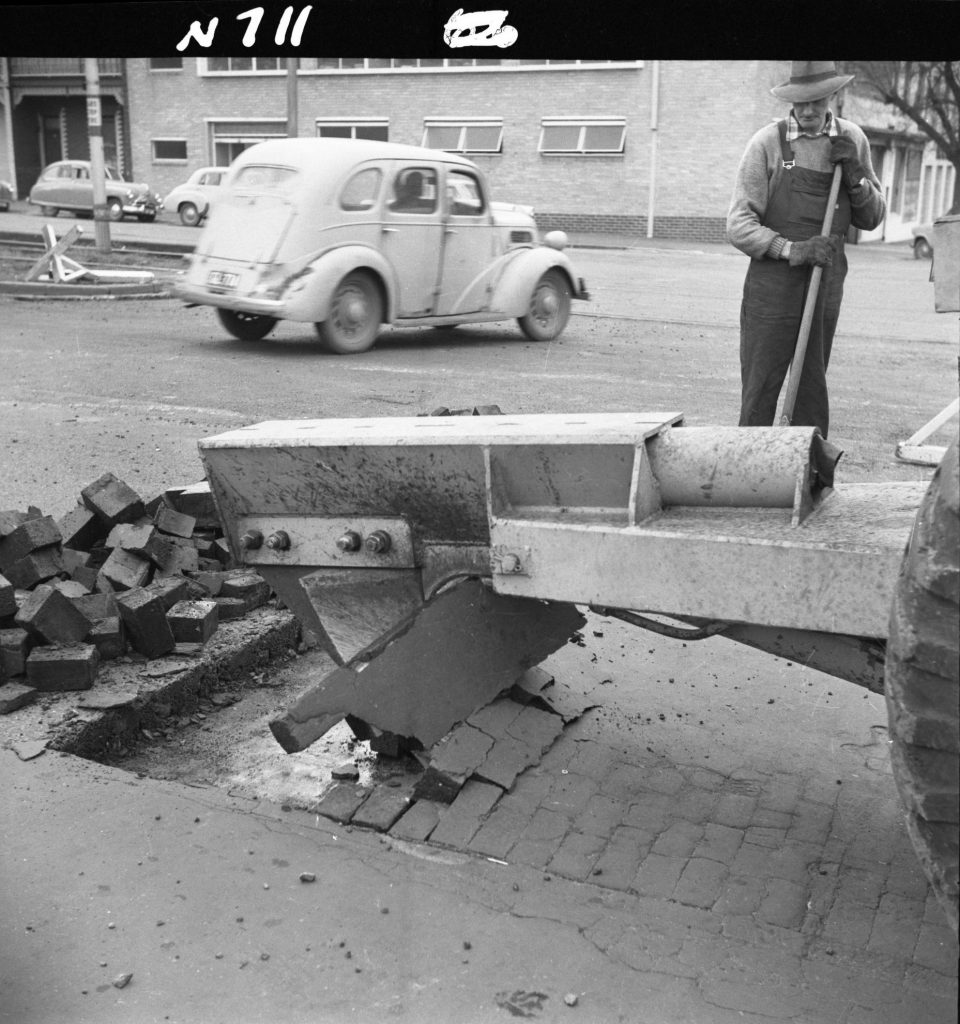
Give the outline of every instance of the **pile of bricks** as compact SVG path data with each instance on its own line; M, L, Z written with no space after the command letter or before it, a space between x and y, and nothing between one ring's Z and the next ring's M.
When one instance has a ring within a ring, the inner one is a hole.
M234 565L207 483L168 490L146 504L134 490L109 472L83 489L77 506L57 520L32 507L25 511L0 511L0 713L10 712L32 701L38 692L90 689L102 662L126 656L145 660L197 651L213 634L221 621L239 617L266 603L272 593L260 574Z

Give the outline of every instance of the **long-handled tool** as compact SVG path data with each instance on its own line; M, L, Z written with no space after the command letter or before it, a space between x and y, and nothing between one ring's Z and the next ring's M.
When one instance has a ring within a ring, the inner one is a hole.
M783 405L780 422L781 427L791 425L796 400L817 298L823 270L821 266L813 266L807 294ZM838 163L835 167L821 234L825 236L829 235L840 186L842 165Z

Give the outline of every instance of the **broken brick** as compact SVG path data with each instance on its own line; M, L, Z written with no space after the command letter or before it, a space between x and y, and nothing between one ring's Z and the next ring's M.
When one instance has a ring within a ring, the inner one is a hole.
M36 688L13 682L7 682L0 686L0 714L8 714L30 703L35 699L37 692Z
M218 596L214 599L218 607L219 620L224 621L241 618L246 614L247 610L246 602L241 598L226 598Z
M54 580L50 585L70 599L73 599L87 595L91 592L87 587L75 580L70 579L68 580Z
M190 572L189 576L192 580L205 588L211 597L215 597L220 594L224 583L228 578L227 573L220 571L219 568L215 571L200 571ZM236 595L225 595L228 596L238 596Z
M48 515L40 518L28 520L20 525L0 541L0 569L5 569L38 549L49 547L61 543L61 533L54 519Z
M33 644L33 640L26 630L17 627L0 630L0 677L8 679L25 673L26 659Z
M70 578L82 584L88 591L93 592L96 588L98 574L97 570L88 566L79 566L70 573Z
M57 524L61 534L63 546L75 548L81 550L87 550L99 541L103 540L107 532L104 524L95 513L83 505L78 505L58 520Z
M123 548L115 548L101 568L100 575L108 580L114 590L127 590L144 586L149 580L152 569L152 564L148 559L128 551Z
M30 652L26 662L27 678L30 685L41 691L47 692L90 689L95 679L99 662L99 656L95 647L89 644L55 644L36 647Z
M196 526L196 521L195 517L183 514L165 505L161 505L157 510L154 516L154 521L157 528L163 533L190 539Z
M70 599L50 585L42 584L34 590L20 608L14 622L34 637L50 643L73 643L84 639L91 626L91 622L74 604Z
M248 610L264 605L269 600L271 589L268 583L257 572L228 575L225 579L220 589L220 596L241 598L245 603Z
M31 552L5 569L6 578L17 588L28 590L61 574L64 570L59 545L52 545Z
M144 515L144 505L142 499L126 484L108 472L86 487L81 492L81 498L85 506L93 512L105 523L112 527L118 523L132 522Z
M164 576L170 576L186 572L196 571L199 567L199 557L196 549L192 544L188 545L172 544L170 559L161 567L157 568L157 575Z
M218 626L218 607L215 601L188 601L184 600L177 603L166 613L175 641L189 643L205 643L216 630Z
M42 514L39 510L32 509L26 512L15 510L4 510L0 511L0 538L5 538L23 523L31 519L38 518L42 518Z
M61 562L63 567L63 571L72 577L76 569L86 567L88 563L88 555L86 551L69 547L61 546L60 550Z
M159 657L172 651L176 642L166 616L166 610L160 598L141 586L118 594L116 598L122 620L132 647L149 658Z
M87 642L96 647L100 660L111 660L120 657L126 653L127 647L119 615L103 618L94 623L86 638Z
M209 485L206 481L180 488L174 488L165 492L165 499L180 513L194 517L199 528L220 528L220 521Z

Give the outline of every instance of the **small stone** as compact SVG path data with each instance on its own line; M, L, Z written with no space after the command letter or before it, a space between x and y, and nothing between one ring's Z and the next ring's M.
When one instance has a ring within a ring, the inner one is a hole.
M331 771L331 775L334 780L355 780L359 779L359 771L356 765L352 762L347 762L335 768Z
M266 961L270 959L270 954L266 953L261 953L260 956L260 960L262 961Z
M564 996L564 1001L566 1005L572 1007L578 1005L578 995L571 993L569 993Z
M299 876L300 881L306 883L311 883L315 881L316 877L315 873L311 872L301 872Z
M126 972L117 976L112 983L115 988L122 989L131 981L133 975L132 972Z
M31 760L43 754L46 748L46 740L36 740L34 741L25 741L13 745L13 749L19 758L23 761Z

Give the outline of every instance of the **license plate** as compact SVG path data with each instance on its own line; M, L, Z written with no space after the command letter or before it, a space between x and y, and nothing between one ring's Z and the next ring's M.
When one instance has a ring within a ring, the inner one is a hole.
M228 288L236 287L239 275L235 273L216 271L210 271L208 275L208 284L212 286Z

